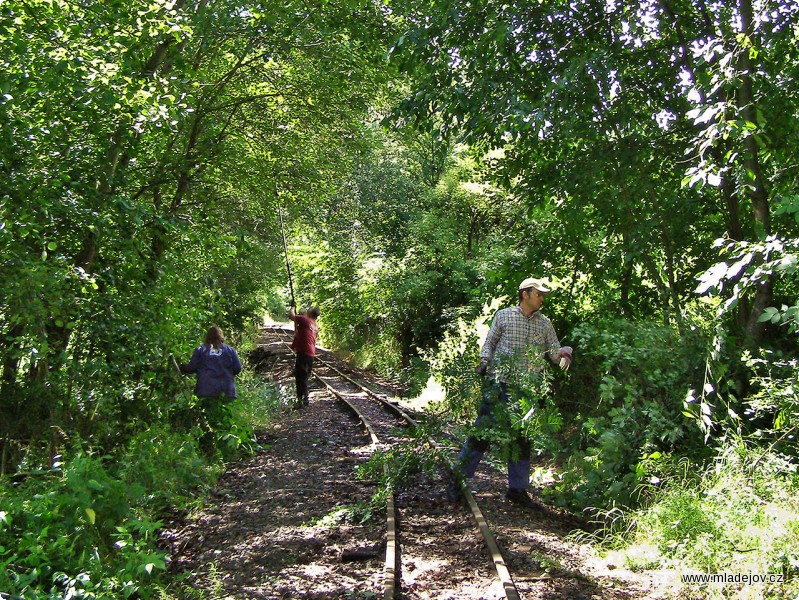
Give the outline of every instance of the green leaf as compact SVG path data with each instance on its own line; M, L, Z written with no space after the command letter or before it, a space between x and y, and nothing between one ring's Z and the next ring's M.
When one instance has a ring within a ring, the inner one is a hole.
M764 322L773 321L775 316L779 319L779 312L776 308L772 307L767 307L763 312L758 319L758 322Z
M142 566L142 570L151 575L154 569L162 570L166 570L166 564L161 558L157 558L150 562Z

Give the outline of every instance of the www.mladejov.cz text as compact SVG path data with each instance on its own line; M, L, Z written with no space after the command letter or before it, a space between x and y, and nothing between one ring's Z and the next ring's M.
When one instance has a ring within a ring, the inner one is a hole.
M744 573L733 573L707 574L696 573L692 574L682 574L681 579L683 584L728 584L732 583L749 584L756 584L760 583L775 584L784 583L785 579L785 575L781 573L760 574Z

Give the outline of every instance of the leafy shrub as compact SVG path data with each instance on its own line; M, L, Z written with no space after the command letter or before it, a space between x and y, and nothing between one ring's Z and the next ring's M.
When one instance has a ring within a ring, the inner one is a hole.
M575 362L566 374L543 364L538 376L520 380L511 395L517 399L508 418L522 424L527 437L538 452L548 452L561 466L555 484L547 490L554 502L579 508L594 507L600 512L615 506L629 506L639 503L650 490L644 483L658 479L667 479L683 452L707 453L699 431L683 413L684 391L702 381L707 336L699 329L680 334L674 328L648 323L635 323L619 320L579 326L572 333L571 343L575 346ZM447 391L446 412L459 423L471 423L480 400L481 380L474 372L479 350L476 324L461 320L447 334L436 352L426 355L432 371ZM495 428L495 442L503 441L501 428ZM522 421L536 402L539 406L528 419Z
M238 375L237 386L238 398L231 404L232 420L243 440L253 440L252 430L265 426L294 402L293 394L281 394L281 389L272 383L264 381L261 377L250 371L245 370Z
M3 508L0 518L0 588L12 594L27 597L89 597L95 596L130 597L139 592L142 584L153 581L159 570L165 569L165 554L155 548L153 535L159 524L135 516L132 505L140 499L144 490L138 485L128 485L111 474L103 458L79 452L61 470L33 477L18 485L2 484Z
M649 477L646 458L656 453L701 448L699 432L682 413L684 391L701 378L705 352L701 332L680 335L671 328L645 323L615 322L577 327L573 333L576 360L572 370L572 377L559 383L556 399L567 419L566 428L576 434L567 441L573 449L566 463L562 482L555 488L557 501L570 503L580 508L588 506L603 507L633 504L638 501L635 492Z
M459 319L456 327L445 333L444 338L436 350L423 355L430 366L430 370L446 391L445 410L460 423L473 422L481 397L481 386L482 378L475 373L475 366L479 361L479 350L478 339L473 326Z
M796 443L796 431L799 426L799 359L786 357L779 351L761 350L757 352L743 352L742 361L749 374L749 389L744 401L744 414L740 416L748 422L746 429L763 442L770 442L792 456L799 457L799 447Z
M209 479L205 461L200 455L196 440L185 433L176 432L166 425L156 425L134 437L121 458L121 478L129 486L141 486L144 490L144 499L149 511L156 513L169 507L181 504L200 493L207 487Z
M166 555L155 546L160 523L153 516L194 501L213 482L220 466L219 455L229 458L254 451L257 447L252 426L265 424L285 403L275 388L245 372L239 379L239 398L228 405L223 417L211 431L201 403L187 392L177 395L162 412L165 420L133 434L126 447L119 448L116 458L109 455L100 456L79 449L57 462L53 471L34 470L46 461L31 451L25 457L31 473L16 485L0 479L0 587L4 592L27 598L151 597L160 592L159 573L166 569ZM212 462L200 452L200 437L210 432L213 443Z

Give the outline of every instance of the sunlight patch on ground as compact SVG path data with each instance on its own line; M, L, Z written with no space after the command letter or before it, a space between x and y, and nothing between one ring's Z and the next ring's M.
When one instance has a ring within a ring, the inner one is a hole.
M406 557L403 561L403 586L413 590L418 597L425 600L451 600L467 598L500 599L505 597L501 584L492 578L490 583L481 586L479 582L464 581L456 588L436 588L434 583L437 579L436 574L449 565L449 561L441 560L430 560L417 555ZM419 589L414 588L418 583Z
M596 556L586 562L590 566L592 576L603 578L617 579L642 586L651 585L651 598L662 598L676 595L680 587L680 575L675 569L660 567L660 552L656 546L648 543L639 543L624 549L607 552L600 556Z
M274 317L270 315L264 315L262 325L265 327L272 327L293 328L293 322L287 319L279 319Z
M302 568L304 575L310 579L316 578L320 578L325 577L331 573L331 568L319 565L307 565Z
M537 487L548 487L558 483L562 480L562 476L553 466L547 466L545 467L535 467L532 472L531 477L532 483Z
M350 448L348 452L353 456L357 456L370 457L374 453L375 449L374 445L370 444L355 448Z
M355 590L363 583L340 573L334 574L334 570L316 565L307 565L300 571L301 577L291 577L296 583L296 589L305 591L309 597L315 597L319 595L326 597L357 597Z
M504 591L500 583L495 583L488 592L485 588L466 582L464 582L462 586L456 590L453 596L448 596L454 598L491 598L499 600L506 598Z
M445 389L437 382L433 376L430 376L425 387L422 391L420 395L407 401L411 408L419 410L424 409L432 403L440 402L444 400L445 396Z
M407 555L403 561L403 582L406 584L412 584L419 579L423 578L432 573L435 573L443 567L449 564L447 561L439 560L429 560L417 555Z

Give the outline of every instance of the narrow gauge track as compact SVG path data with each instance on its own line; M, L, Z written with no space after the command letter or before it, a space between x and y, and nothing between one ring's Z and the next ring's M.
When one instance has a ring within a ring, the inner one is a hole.
M383 575L383 598L387 600L399 597L411 599L440 597L469 598L505 598L515 600L520 598L495 539L472 493L467 489L465 495L470 514L448 503L443 492L444 482L420 475L414 478L412 487L397 491L386 503L386 556ZM315 360L314 379L330 394L356 414L370 435L374 448L389 449L409 440L402 435L405 428L417 426L415 420L389 399L358 382L325 359L322 351ZM293 331L271 326L268 331L288 348Z

